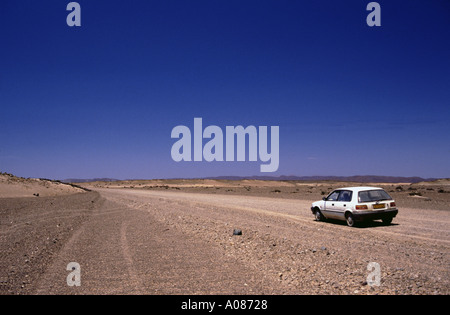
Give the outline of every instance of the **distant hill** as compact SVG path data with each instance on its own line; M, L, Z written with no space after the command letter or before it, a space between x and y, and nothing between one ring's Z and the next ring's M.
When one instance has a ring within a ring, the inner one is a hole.
M208 177L208 179L237 180L249 179L252 180L264 180L285 181L289 181L293 180L298 181L342 181L346 182L377 183L414 183L430 181L437 180L434 178L430 178L426 179L419 177L407 177L389 176L367 175L357 175L355 176L277 176L254 176L246 177L234 176L230 176Z
M201 178L188 178L191 179L202 179L225 180L253 180L288 181L335 181L348 182L371 183L411 183L428 182L436 180L438 179L434 178L409 177L389 176L367 175L345 176L287 176L284 175L280 176L228 176L207 177ZM108 178L94 178L92 179L66 179L61 181L64 183L83 183L100 181L98 182L109 182L122 181L118 179Z
M107 178L95 178L91 179L67 179L61 180L61 182L66 183L82 183L93 182L97 181L110 182L119 181L119 179Z

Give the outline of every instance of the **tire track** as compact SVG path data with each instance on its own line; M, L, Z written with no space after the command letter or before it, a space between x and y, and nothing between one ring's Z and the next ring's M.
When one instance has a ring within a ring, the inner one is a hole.
M127 230L129 223L125 221L121 224L120 234L121 250L123 254L123 257L126 263L129 276L131 281L135 288L135 294L143 294L143 289L144 287L140 277L138 275L134 266L134 261L128 244L127 237Z

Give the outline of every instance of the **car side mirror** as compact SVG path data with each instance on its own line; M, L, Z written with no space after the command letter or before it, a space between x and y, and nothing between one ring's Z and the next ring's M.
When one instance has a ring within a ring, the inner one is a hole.
M325 201L328 199L325 197L323 197L322 200Z

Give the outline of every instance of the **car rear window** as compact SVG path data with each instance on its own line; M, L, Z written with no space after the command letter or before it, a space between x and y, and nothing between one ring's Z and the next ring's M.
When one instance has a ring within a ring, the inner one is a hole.
M389 196L389 194L383 190L370 190L366 191L363 191L359 192L358 197L359 202L372 202L384 200L389 200L393 199Z

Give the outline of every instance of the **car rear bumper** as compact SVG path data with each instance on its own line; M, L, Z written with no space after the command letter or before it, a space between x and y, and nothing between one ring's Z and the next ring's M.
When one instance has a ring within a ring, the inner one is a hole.
M355 221L376 220L382 219L393 218L398 214L398 209L393 208L393 209L374 210L368 211L353 211L353 217Z

